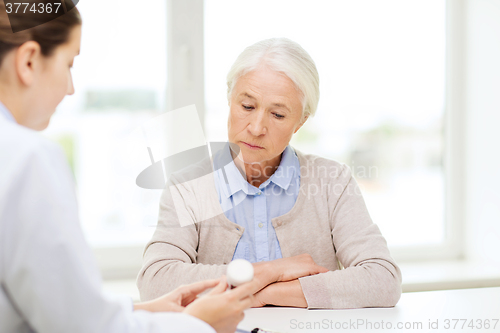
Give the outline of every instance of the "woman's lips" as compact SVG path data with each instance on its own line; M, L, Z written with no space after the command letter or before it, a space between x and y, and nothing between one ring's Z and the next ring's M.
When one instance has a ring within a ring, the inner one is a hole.
M263 147L258 146L249 144L245 142L242 141L243 145L244 144L250 149L256 150L263 149Z

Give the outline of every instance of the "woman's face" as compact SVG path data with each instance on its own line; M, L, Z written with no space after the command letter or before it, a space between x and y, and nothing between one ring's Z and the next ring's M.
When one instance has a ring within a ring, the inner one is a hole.
M230 112L228 122L228 138L230 142L238 145L240 149L240 156L245 163L268 163L273 164L273 160L280 161L279 157L288 144L292 136L302 125L305 120L301 122L302 118L302 112L301 93L287 76L264 67L248 73L238 79L233 89L230 99Z
M29 122L28 127L37 130L43 130L48 126L50 119L58 105L66 95L72 95L74 92L71 70L75 56L79 54L80 49L81 31L81 26L79 25L72 28L68 42L57 47L52 55L48 57L42 57L41 67L36 76L33 86L34 100L33 107L29 109L30 115L26 118Z

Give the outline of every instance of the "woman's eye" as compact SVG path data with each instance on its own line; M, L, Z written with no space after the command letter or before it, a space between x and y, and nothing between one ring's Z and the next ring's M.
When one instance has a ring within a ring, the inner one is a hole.
M285 116L277 113L273 113L274 116L278 119L283 119L284 117Z
M250 110L254 108L252 106L242 105L245 110Z

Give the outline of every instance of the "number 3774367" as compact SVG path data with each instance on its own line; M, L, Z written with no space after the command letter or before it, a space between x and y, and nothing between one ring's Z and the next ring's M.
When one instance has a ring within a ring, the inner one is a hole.
M62 3L5 3L6 10L7 14L15 13L17 14L24 13L37 14L35 13L44 14L59 13L60 8Z

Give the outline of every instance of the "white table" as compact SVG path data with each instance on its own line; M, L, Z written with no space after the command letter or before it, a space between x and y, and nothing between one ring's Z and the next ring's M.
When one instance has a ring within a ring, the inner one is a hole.
M486 288L404 293L395 308L373 308L342 310L311 310L281 307L268 307L246 310L244 319L239 327L248 330L258 327L284 333L293 332L380 332L384 331L403 332L500 332L500 287ZM488 319L489 329L485 328Z

